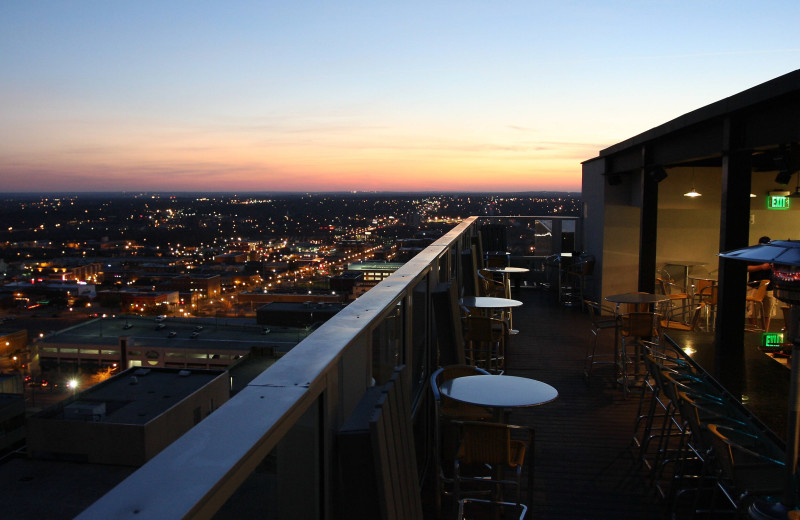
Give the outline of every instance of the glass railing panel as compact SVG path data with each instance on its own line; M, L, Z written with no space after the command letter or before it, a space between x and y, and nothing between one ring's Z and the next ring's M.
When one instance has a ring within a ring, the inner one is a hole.
M277 520L313 520L321 518L321 461L320 447L321 443L319 420L320 414L319 399L316 404L310 407L290 431L270 453L260 461L257 467L218 511L213 518L217 520L237 520L245 518L267 518Z
M214 520L236 520L244 518L280 518L277 487L278 480L277 471L277 448L261 460L256 468L213 517Z
M416 408L423 394L430 365L430 339L429 316L430 312L429 303L430 299L429 288L429 277L425 276L411 291L411 354L410 358L412 402L412 407Z
M579 235L579 217L509 217L493 216L480 218L477 223L477 228L481 233L486 256L506 254L510 266L527 268L529 271L523 275L516 275L511 278L514 283L524 286L535 286L554 283L553 265L558 265L553 262L553 257L562 253L571 253L580 250Z
M403 329L404 305L401 300L385 315L378 326L373 330L372 341L372 350L373 356L372 365L373 377L375 385L382 385L386 383L393 372L394 368L401 364L403 357Z
M431 372L433 343L430 321L431 312L430 303L430 274L417 283L411 292L411 355L410 360L411 394L412 411L414 418L413 430L417 457L417 466L421 478L426 468L428 455L431 451L428 445L430 439L427 406L429 394L427 381Z

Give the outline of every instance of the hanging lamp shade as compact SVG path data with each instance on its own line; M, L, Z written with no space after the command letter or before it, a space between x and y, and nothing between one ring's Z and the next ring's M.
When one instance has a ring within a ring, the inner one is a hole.
M683 194L686 198L687 197L693 198L702 196L702 194L696 190L695 185L695 175L694 168L692 168L692 187L690 191Z

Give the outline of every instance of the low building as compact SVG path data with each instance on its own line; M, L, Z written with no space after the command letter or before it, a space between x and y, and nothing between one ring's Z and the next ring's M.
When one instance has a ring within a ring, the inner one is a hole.
M33 276L37 278L41 277L50 280L84 282L95 283L102 282L102 265L98 262L71 261L68 259L63 261L43 263L33 269Z
M281 353L287 352L301 339L302 331L287 326L275 328L266 335L263 326L252 319L230 318L167 318L157 321L152 318L129 316L114 318L98 318L46 336L35 343L34 352L43 370L55 370L68 373L114 367L122 367L215 368L225 368L245 355L254 347L271 347Z
M317 292L308 293L304 292L293 293L272 291L267 292L261 291L254 291L252 292L239 292L237 296L239 303L249 303L264 304L276 302L284 302L303 303L307 302L322 303L337 303L341 301L340 296L327 291L323 293Z
M189 275L177 276L171 279L170 284L172 288L181 292L197 292L206 297L215 297L219 295L221 291L221 281L218 275L213 274L211 275Z
M172 311L176 308L180 301L180 299L178 291L132 291L124 290L119 292L121 303L123 309L144 311L148 309L154 310L163 307L165 312L168 310Z
M242 264L248 260L248 254L244 252L233 252L231 253L227 253L216 255L214 258L214 262L218 263L227 264Z
M69 304L77 297L92 299L96 297L96 285L81 282L63 281L49 281L42 279L36 279L31 281L24 281L12 282L4 285L4 289L13 291L16 305L31 308L41 305L47 305L53 300L59 300Z
M341 274L330 278L330 286L336 293L341 295L343 300L350 301L354 300L366 292L376 284L373 282L364 282L365 273L358 271L346 271Z
M226 371L153 368L133 368L125 371L27 419L27 446L31 456L93 463L138 466L143 464L228 400L230 383Z
M0 327L0 371L15 370L20 368L27 362L28 342L28 333L27 329L12 328L9 326L4 325Z
M361 262L356 262L349 264L347 270L352 271L363 272L364 276L363 281L368 284L375 286L381 281L389 276L404 264L399 262L386 262L365 261Z
M343 309L346 305L341 303L287 302L273 302L260 307L257 311L257 322L262 325L271 326L281 325L286 326L306 328L323 323Z

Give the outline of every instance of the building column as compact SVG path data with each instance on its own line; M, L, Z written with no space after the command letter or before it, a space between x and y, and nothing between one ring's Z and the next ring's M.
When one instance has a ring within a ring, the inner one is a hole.
M639 259L638 290L644 292L655 293L655 286L656 257L658 202L658 179L652 175L649 157L651 153L647 146L642 146L641 195L641 203Z
M716 375L722 384L737 396L745 395L746 389L742 388L744 371L744 323L747 274L745 262L721 258L718 271L719 285L715 334L716 352L715 367ZM740 148L745 130L729 118L724 125L721 185L720 253L748 246L751 180L751 152Z

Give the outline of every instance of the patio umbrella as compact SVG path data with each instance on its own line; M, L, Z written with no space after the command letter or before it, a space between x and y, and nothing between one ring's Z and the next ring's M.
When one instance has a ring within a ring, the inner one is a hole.
M800 241L773 241L719 254L723 258L740 260L753 263L772 263L772 280L776 297L789 305L790 309L786 332L792 343L791 372L788 412L785 461L786 465L786 481L783 495L779 501L758 500L753 503L747 512L755 519L796 518L797 501L796 478L800 428L800 337L798 337L798 322L800 322Z

